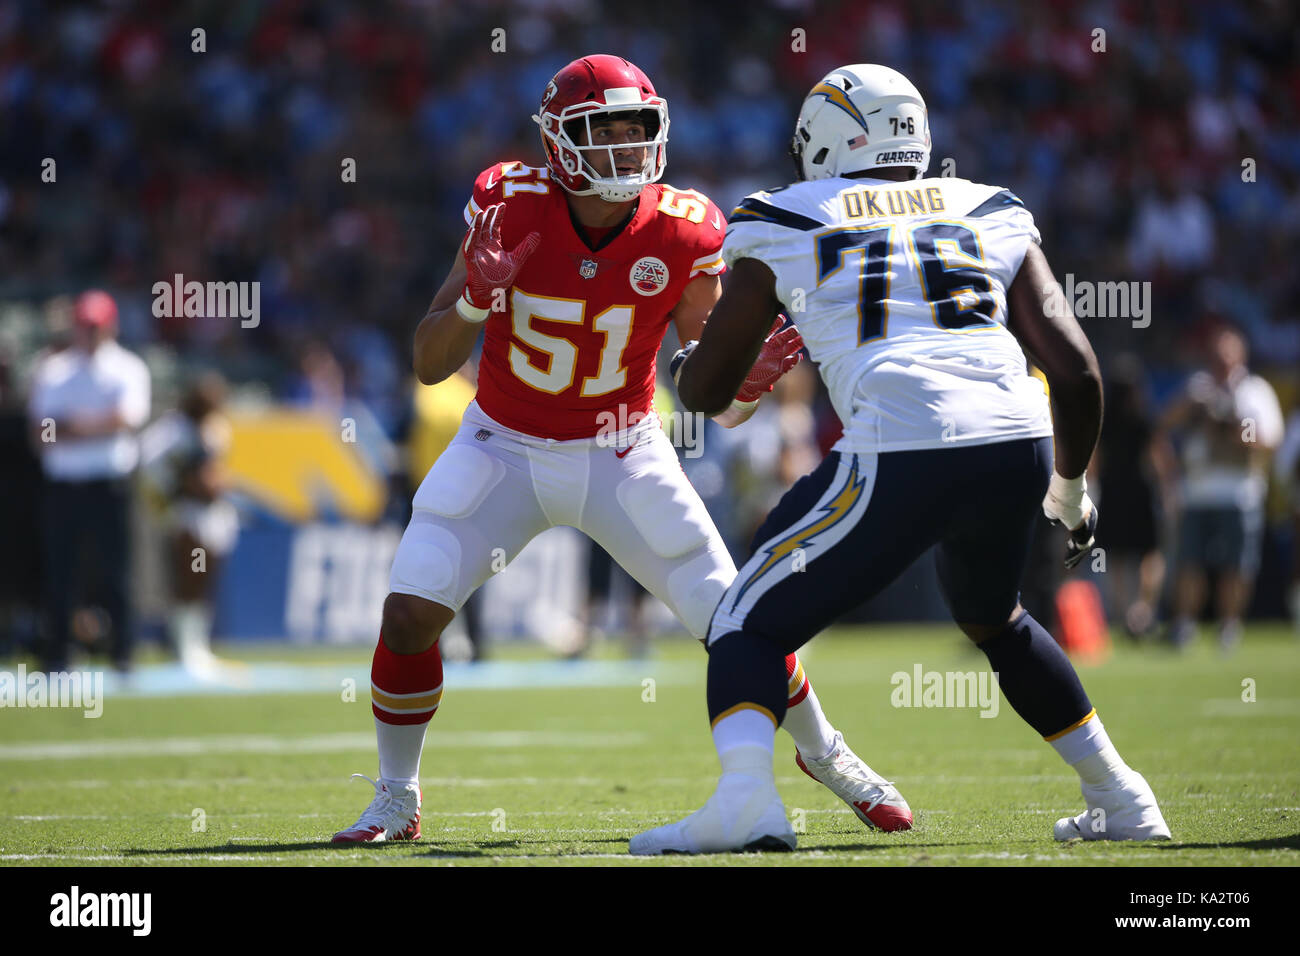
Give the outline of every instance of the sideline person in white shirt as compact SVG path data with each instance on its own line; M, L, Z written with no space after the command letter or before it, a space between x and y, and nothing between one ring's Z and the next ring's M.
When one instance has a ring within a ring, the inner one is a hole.
M1171 636L1175 646L1186 647L1195 637L1195 621L1205 600L1207 570L1217 571L1216 609L1220 624L1219 642L1226 651L1240 641L1242 616L1247 608L1260 562L1269 459L1283 437L1283 418L1276 394L1267 381L1247 371L1247 344L1240 331L1224 326L1210 340L1208 369L1191 375L1183 395L1164 413L1163 428L1182 431L1182 513L1179 526L1178 573L1174 598L1175 619Z
M96 597L108 616L111 630L111 654L114 665L123 671L129 668L133 633L129 595L130 541L129 530L130 478L138 463L139 451L136 434L149 418L151 389L148 368L140 358L116 343L117 309L113 298L103 291L85 291L75 302L72 346L43 358L33 374L28 407L29 422L45 476L42 500L45 634L43 665L48 672L66 671L71 614L78 601ZM97 595L87 589L98 584Z

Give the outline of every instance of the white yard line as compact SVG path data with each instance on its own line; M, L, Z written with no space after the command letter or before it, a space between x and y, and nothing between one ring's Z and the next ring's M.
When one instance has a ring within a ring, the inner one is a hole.
M1271 717L1300 715L1300 699L1291 698L1271 699L1266 698L1246 703L1239 698L1205 699L1200 708L1201 715L1208 717Z
M95 855L73 854L0 854L0 860L13 860L20 861L65 859L83 861L121 861L127 858L122 855Z
M375 750L374 731L304 736L263 734L52 741L0 744L0 760L55 760L100 758L197 756L222 753L300 754ZM627 748L644 744L648 738L642 733L607 733L572 731L449 731L428 733L425 748L490 749L523 749L535 747L584 748Z

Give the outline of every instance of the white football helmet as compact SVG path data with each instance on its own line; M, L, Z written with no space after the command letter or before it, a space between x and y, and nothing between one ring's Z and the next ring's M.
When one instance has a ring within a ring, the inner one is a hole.
M926 106L918 90L904 75L888 67L873 64L852 64L836 69L823 78L805 98L796 125L791 151L801 180L817 180L878 167L909 166L923 176L929 165L931 142Z

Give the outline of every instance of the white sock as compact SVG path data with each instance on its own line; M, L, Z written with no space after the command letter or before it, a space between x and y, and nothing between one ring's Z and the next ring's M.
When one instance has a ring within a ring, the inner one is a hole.
M170 617L171 632L178 656L184 666L197 666L208 662L211 658L209 638L210 632L210 620L207 607L204 602L184 602L174 605Z
M723 768L719 781L719 789L745 792L751 791L756 784L761 786L763 781L775 787L773 767L773 752L760 744L740 744L730 749L722 760Z
M1095 715L1082 725L1050 743L1066 763L1072 766L1086 785L1097 788L1116 786L1129 769L1110 740L1099 717Z
M744 708L722 718L714 725L712 733L724 776L730 773L742 773L773 779L772 762L774 747L775 727L770 715L751 708Z
M817 760L822 759L829 755L836 745L836 730L826 717L815 692L809 683L806 697L797 704L788 708L782 726L792 737L799 752L806 758Z
M377 733L380 770L380 781L393 789L400 789L409 784L418 786L419 768L428 722L405 725L388 724L374 717Z

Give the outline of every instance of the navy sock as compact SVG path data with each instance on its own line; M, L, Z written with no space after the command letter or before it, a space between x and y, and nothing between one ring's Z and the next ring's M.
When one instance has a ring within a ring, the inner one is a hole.
M978 645L988 658L1004 695L1015 711L1043 737L1050 737L1063 731L1089 714L1093 708L1068 657L1051 636L1030 614L1026 612L1000 633Z
M736 631L721 636L710 645L707 687L708 712L711 725L722 714L742 703L756 704L769 710L778 727L784 719L787 707L788 692L784 650L762 636Z

